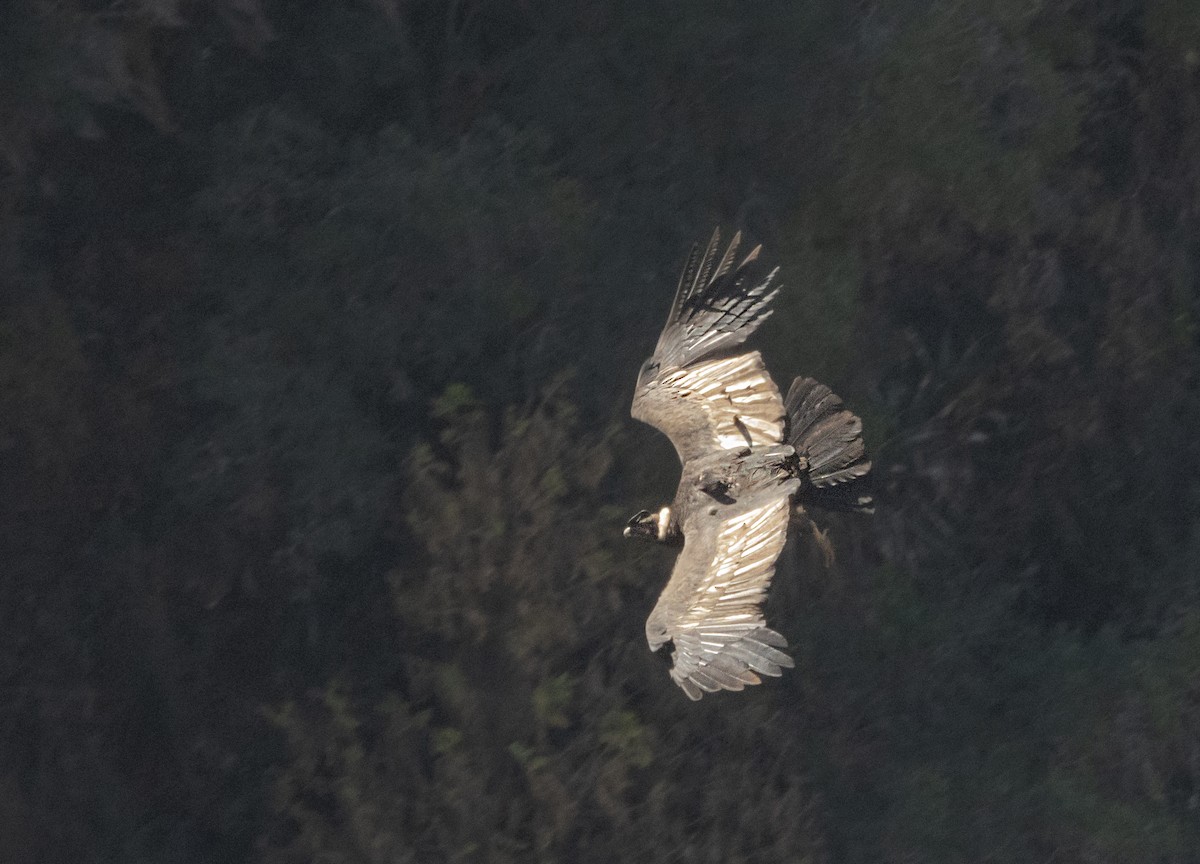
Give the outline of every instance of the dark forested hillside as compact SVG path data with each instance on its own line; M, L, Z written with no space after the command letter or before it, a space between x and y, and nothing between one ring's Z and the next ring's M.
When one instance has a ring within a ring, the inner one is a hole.
M15 0L0 7L0 862L277 862L1009 862L1200 863L1200 7L1188 0L825 0L549 2L542 0L127 0ZM643 622L670 569L673 553L622 541L624 520L672 495L678 466L667 439L627 418L637 368L653 346L689 244L718 225L744 228L782 269L777 312L757 338L778 381L814 374L862 414L876 474L876 515L833 521L831 567L800 531L784 554L767 614L792 645L797 668L764 686L689 703L645 644Z

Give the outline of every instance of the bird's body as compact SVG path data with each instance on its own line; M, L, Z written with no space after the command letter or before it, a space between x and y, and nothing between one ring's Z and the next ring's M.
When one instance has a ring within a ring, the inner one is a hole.
M787 641L764 624L761 608L792 517L810 503L840 509L868 510L871 501L855 483L869 471L861 439L861 424L823 384L797 378L784 401L757 352L733 352L769 316L774 270L755 285L758 247L734 268L740 234L718 262L716 233L702 256L695 248L680 280L672 310L653 356L642 366L631 414L668 435L682 462L681 480L673 503L654 513L644 510L631 519L625 534L683 546L671 576L647 622L647 638L653 651L669 640L674 643L672 678L693 700L718 689L740 690L759 681L757 673L777 675L793 661L781 651Z

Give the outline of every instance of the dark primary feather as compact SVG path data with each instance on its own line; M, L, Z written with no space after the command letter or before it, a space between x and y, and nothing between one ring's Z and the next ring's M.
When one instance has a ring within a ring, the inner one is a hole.
M720 232L715 231L708 249L702 258L698 242L693 244L684 268L681 272L671 309L668 318L668 324L677 318L680 306L688 297L698 281L698 273L701 261L709 254Z
M744 342L771 313L769 306L778 290L768 290L777 270L773 270L754 285L750 285L759 274L757 260L761 247L755 247L741 262L733 266L742 239L739 231L719 261L716 256L719 242L719 231L715 231L702 256L697 254L698 247L694 247L682 274L667 322L661 335L654 356L662 367L685 365Z

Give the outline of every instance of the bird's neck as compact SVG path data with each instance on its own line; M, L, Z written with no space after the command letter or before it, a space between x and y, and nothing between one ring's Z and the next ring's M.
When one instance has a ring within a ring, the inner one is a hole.
M672 511L670 506L665 506L660 509L656 522L657 526L657 540L664 543L667 538L671 528Z
M677 545L682 539L682 535L672 507L664 506L659 510L657 521L657 541L671 545Z

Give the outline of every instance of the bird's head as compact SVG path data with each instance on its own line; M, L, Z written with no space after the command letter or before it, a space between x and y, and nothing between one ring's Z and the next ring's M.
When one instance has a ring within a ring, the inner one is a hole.
M633 517L629 519L623 532L623 536L651 540L657 539L657 517L648 510L640 510Z
M674 543L678 538L678 528L672 522L672 514L670 506L665 506L656 512L641 510L629 520L623 532L624 537L632 537L666 543Z

